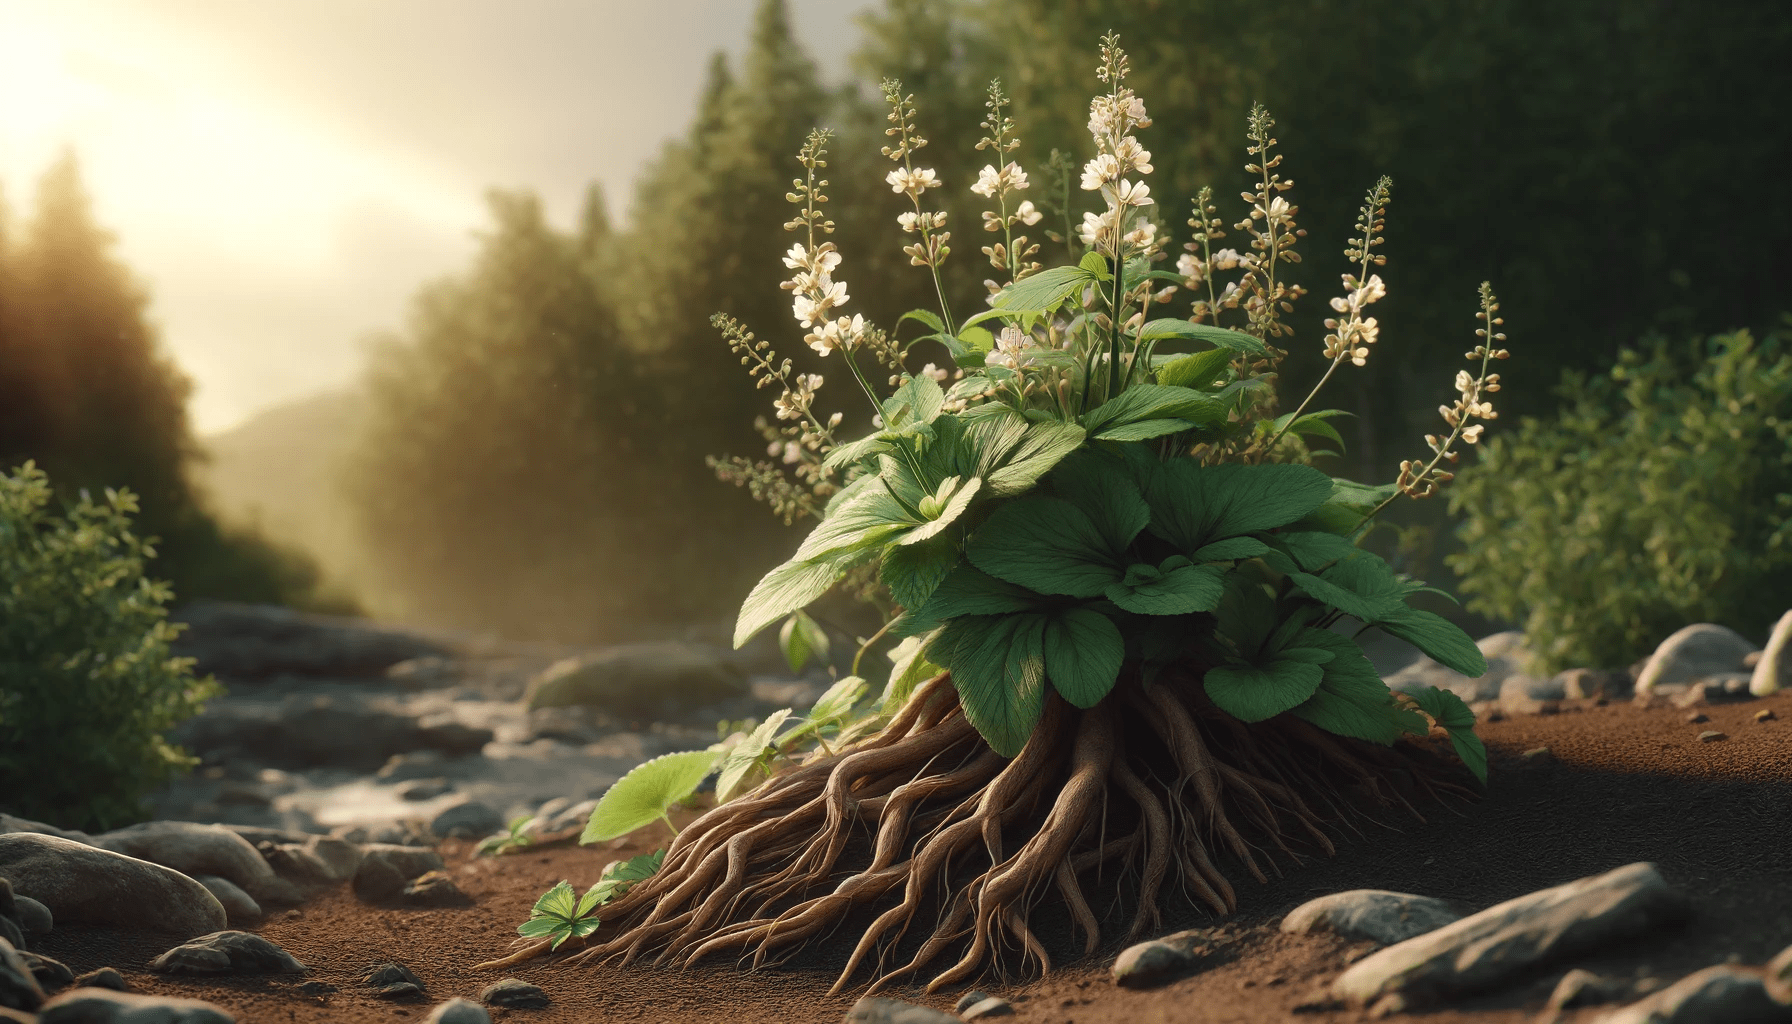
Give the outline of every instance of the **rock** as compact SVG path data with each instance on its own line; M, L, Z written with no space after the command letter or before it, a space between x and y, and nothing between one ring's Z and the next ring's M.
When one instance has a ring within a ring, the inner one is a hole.
M218 1006L201 1000L141 995L97 987L83 987L69 990L48 1001L41 1009L38 1019L39 1024L235 1024L236 1018Z
M460 890L452 877L446 871L434 870L425 873L406 885L402 894L403 902L413 906L442 908L471 906L474 902Z
M93 840L99 848L167 867L192 877L203 874L219 876L229 880L258 902L297 903L302 897L276 873L254 846L236 832L221 826L181 821L152 821L102 834Z
M540 987L515 978L506 978L486 987L480 994L481 1001L490 1006L519 1009L542 1009L549 1005L550 999Z
M338 991L337 986L324 982L315 980L304 982L296 986L294 990L308 996L321 997Z
M376 990L380 998L397 999L423 996L425 987L423 981L404 965L394 962L389 962L371 969L363 979L366 984Z
M253 927L260 924L264 916L262 908L254 899L228 879L214 875L192 876L211 893L225 909L227 924L233 927Z
M578 705L596 707L620 716L654 717L660 712L679 712L750 693L747 677L735 663L709 647L683 643L624 644L592 655L560 661L530 681L525 697L529 709Z
M552 834L584 827L597 803L597 799L587 799L569 805L549 815L543 811L538 811L538 817L545 819L540 829L540 834Z
M1650 996L1598 1018L1596 1024L1702 1024L1721 1021L1725 1024L1785 1024L1792 1016L1787 1006L1769 997L1759 972L1733 965L1718 965L1694 973Z
M382 844L370 844L364 848L362 859L353 877L352 885L356 895L366 900L385 900L400 896L409 882L429 871L442 869L445 863L435 851L413 847Z
M1788 946L1773 958L1763 969L1765 989L1771 998L1788 1006L1792 1006L1792 946Z
M967 1021L1012 1015L1014 1011L1011 1004L1007 1000L997 997L988 997L964 1009L959 1011L961 1018Z
M451 654L444 644L404 631L380 627L364 620L302 613L283 608L212 601L193 601L177 610L174 617L188 626L173 646L176 654L197 658L197 672L216 674L234 682L264 680L283 674L340 678L380 676L395 665L411 659Z
M491 1017L484 1007L467 999L456 997L434 1007L425 1019L423 1024L491 1024Z
M39 982L22 956L9 941L0 938L0 1006L29 1012L36 1011L45 1000L45 994Z
M259 935L247 932L226 930L215 932L186 942L165 952L150 963L149 970L159 973L192 975L291 973L304 973L307 969L277 944Z
M352 878L361 861L362 851L358 845L338 838L320 835L308 837L304 845L305 850L325 865L330 881L345 881Z
M1773 709L1761 709L1753 714L1753 720L1759 723L1775 720L1777 719L1777 715Z
M972 1006L986 999L993 998L989 993L973 989L960 997L955 1004L953 1012L962 1014Z
M276 845L289 844L303 844L310 838L310 834L287 829L253 825L229 824L221 824L221 826L235 832L257 848L264 842L272 843Z
M1539 701L1559 701L1567 698L1565 683L1558 677L1543 679L1519 672L1508 676L1501 681L1499 694L1502 704L1515 697Z
M437 777L426 779L419 779L400 784L395 791L400 798L409 801L426 801L453 791L454 786L445 778Z
M62 924L97 924L116 928L169 932L185 938L226 928L228 916L219 901L200 883L170 868L49 835L18 833L0 836L0 875L10 879L16 889L45 905Z
M52 912L42 903L29 897L19 896L15 898L17 922L26 934L50 934L54 929L54 918Z
M1433 898L1380 890L1353 890L1317 898L1298 907L1283 919L1280 930L1286 933L1303 934L1317 930L1327 930L1350 939L1368 939L1386 946L1396 944L1459 920L1461 916L1442 901Z
M1523 631L1509 630L1482 638L1477 644L1489 666L1487 673L1475 679L1464 676L1425 656L1386 678L1387 686L1396 691L1422 690L1431 685L1453 691L1466 702L1499 699L1502 685L1507 677L1521 673L1529 660L1530 652L1524 647Z
M0 916L0 938L7 942L15 949L25 949L27 944L22 929L14 918Z
M1668 885L1652 864L1635 863L1604 873L1519 897L1377 952L1347 969L1332 985L1332 995L1360 1008L1387 996L1396 995L1415 1008L1448 996L1488 989L1552 960L1684 920L1691 910L1688 899Z
M0 834L23 833L44 834L84 844L91 844L91 837L88 833L72 830L67 830L46 824L6 814L0 812Z
M1209 931L1197 929L1175 933L1129 947L1122 952L1112 966L1110 973L1114 982L1124 987L1138 988L1155 986L1192 970L1217 950L1219 943Z
M45 993L57 992L74 984L75 974L65 965L59 961L39 953L22 952L18 954Z
M1562 688L1563 698L1573 700L1618 697L1626 695L1631 686L1630 675L1621 671L1614 672L1588 668L1565 669L1553 678Z
M480 753L486 745L494 739L495 734L492 729L467 725L460 722L451 711L418 719L419 743L422 748L437 751L452 757Z
M446 759L441 752L434 750L417 750L391 756L377 771L376 777L387 782L400 782L440 777L440 770Z
M1758 648L1728 627L1707 623L1699 623L1682 628L1663 641L1647 661L1635 685L1637 695L1652 693L1658 685L1690 683L1714 674L1739 670L1746 655Z
M1710 720L1708 716L1701 712L1694 712L1686 717L1685 721L1689 724L1703 724Z
M1526 750L1520 756L1520 763L1525 767L1537 768L1550 766L1558 763L1550 747L1544 746Z
M472 800L462 800L440 811L430 823L430 830L434 835L445 838L481 838L503 830L506 824L499 812L483 802Z
M380 988L375 994L377 998L396 1001L422 998L426 995L424 989L418 984L406 982L397 982Z
M1699 733L1698 737L1699 741L1708 743L1713 742L1720 742L1728 739L1727 734L1720 731L1711 730L1707 730Z
M103 967L79 976L75 980L76 987L93 987L109 989L116 991L128 991L129 987L122 974L112 967Z
M1719 673L1689 684L1680 694L1672 699L1674 705L1681 708L1689 708L1709 704L1731 702L1750 699L1747 689L1748 677L1741 673ZM1663 684L1655 692L1662 693L1673 689L1673 685Z
M863 997L854 1005L845 1018L846 1024L958 1024L959 1018L933 1009L896 1000L878 997Z
M1792 686L1792 654L1788 654L1788 647L1792 647L1792 610L1788 610L1779 620L1771 633L1766 647L1752 667L1749 691L1755 697L1764 697Z

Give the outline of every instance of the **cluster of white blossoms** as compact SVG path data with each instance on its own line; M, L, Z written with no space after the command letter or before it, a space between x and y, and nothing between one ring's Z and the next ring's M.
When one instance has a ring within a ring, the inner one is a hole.
M784 259L785 266L797 272L780 286L793 292L793 317L810 332L803 339L820 354L826 356L836 349L852 349L864 338L866 326L862 316L834 316L835 311L849 301L845 282L833 280L832 274L842 260L832 242L823 241L811 249L801 243L793 244Z
M1367 346L1376 342L1379 331L1377 319L1363 316L1363 308L1385 296L1386 288L1379 275L1371 275L1366 282L1360 282L1356 276L1348 273L1341 276L1348 294L1330 299L1330 304L1334 311L1345 315L1337 318L1327 318L1323 324L1331 333L1325 337L1324 356L1335 361L1348 358L1358 367L1364 366L1369 352Z
M823 377L818 374L797 374L792 383L792 387L781 394L773 402L779 420L799 420L805 417L813 403L814 394L823 384Z
M1034 337L1015 326L1011 325L1004 328L996 338L993 350L985 356L985 366L1003 367L1012 370L1018 370L1032 362L1034 357L1042 348Z
M1458 462L1458 453L1452 450L1453 443L1459 437L1471 445L1476 443L1484 430L1483 423L1468 423L1470 419L1493 420L1498 416L1486 396L1500 390L1500 374L1487 372L1491 361L1508 359L1511 355L1507 349L1491 347L1492 342L1505 342L1506 336L1494 329L1504 321L1497 316L1499 305L1488 282L1480 286L1482 310L1475 315L1485 324L1475 332L1484 341L1464 355L1471 362L1480 361L1481 376L1472 376L1465 370L1459 370L1454 384L1460 398L1452 405L1440 405L1438 411L1452 431L1448 437L1426 434L1425 441L1435 455L1427 465L1412 461L1402 461L1396 485L1398 492L1414 498L1424 498L1435 492L1437 486L1453 480L1453 474L1437 469L1441 461Z
M1130 218L1131 211L1155 204L1147 184L1126 177L1130 174L1146 175L1152 172L1151 155L1131 133L1152 123L1141 100L1122 84L1128 63L1115 38L1104 39L1099 78L1111 84L1111 92L1092 99L1088 128L1096 144L1097 155L1085 165L1080 179L1083 190L1101 192L1109 207L1102 213L1087 212L1078 232L1083 244L1113 258L1152 250L1157 242L1155 225L1142 217Z
M914 167L912 155L928 144L915 128L913 98L901 92L901 82L887 78L882 84L883 96L892 108L886 119L894 126L885 130L885 134L897 139L897 145L883 147L882 154L901 165L886 174L886 181L894 193L908 196L914 208L899 215L898 222L905 232L920 235L919 241L903 246L913 265L936 269L951 251L947 245L950 234L944 230L947 214L943 211L927 211L922 208L922 197L925 192L942 184L933 169Z

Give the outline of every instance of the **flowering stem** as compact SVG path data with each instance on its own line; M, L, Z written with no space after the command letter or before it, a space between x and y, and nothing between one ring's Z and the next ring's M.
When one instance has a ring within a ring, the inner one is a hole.
M1110 305L1111 329L1109 345L1108 388L1104 401L1113 399L1120 389L1119 361L1122 303L1122 291L1124 272L1124 260L1120 254L1119 223L1116 217L1115 235L1114 284Z
M1340 354L1334 360L1320 380L1288 419L1287 423L1264 444L1262 449L1265 453L1272 451L1277 441L1299 420L1300 414L1318 393L1345 358L1345 354Z

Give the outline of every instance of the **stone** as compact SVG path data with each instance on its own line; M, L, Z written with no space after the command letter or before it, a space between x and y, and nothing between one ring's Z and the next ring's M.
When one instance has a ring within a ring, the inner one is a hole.
M1219 943L1211 932L1196 929L1175 933L1128 947L1117 958L1110 971L1113 982L1123 987L1138 988L1156 986L1195 969L1218 948Z
M23 896L15 897L16 915L20 927L27 935L36 934L50 934L54 929L54 917L50 909L37 900Z
M1015 1012L1012 1006L1007 1000L997 997L988 997L960 1011L961 1018L967 1021L1011 1015Z
M1651 694L1658 686L1692 683L1711 675L1739 670L1746 655L1758 648L1729 627L1708 623L1699 623L1682 628L1663 640L1644 665L1635 685L1637 695Z
M444 861L434 850L386 844L370 844L363 848L363 857L353 877L352 886L356 895L366 900L385 900L400 896L410 881L430 871L443 869Z
M228 879L213 875L192 876L211 893L225 909L227 924L233 927L254 927L260 924L264 915L262 908L254 899Z
M175 870L120 854L41 833L0 834L0 875L10 879L15 889L44 904L62 924L94 924L123 929L167 932L183 938L219 931L229 923L223 906L202 884Z
M1630 688L1631 680L1628 673L1585 668L1574 668L1562 671L1552 678L1562 687L1563 698L1573 700L1607 698L1624 696Z
M1689 708L1711 704L1732 702L1750 699L1747 689L1748 677L1741 673L1719 673L1699 680L1687 686L1679 695L1672 698L1672 702L1676 707ZM1672 690L1672 686L1664 684L1656 689L1658 693Z
M1466 702L1499 700L1502 686L1507 677L1522 673L1531 654L1526 648L1522 631L1509 630L1482 638L1477 643L1488 665L1487 674L1471 679L1444 666L1427 656L1421 656L1411 664L1387 677L1384 682L1395 691L1423 690L1431 685L1453 691Z
M332 836L312 835L305 840L304 849L324 865L329 879L333 882L345 881L352 878L362 858L362 851L359 845Z
M383 781L395 783L441 777L441 767L447 760L441 752L434 750L417 750L391 756L376 772L376 777Z
M1443 901L1428 897L1381 890L1353 890L1320 897L1301 905L1283 919L1279 930L1292 935L1324 930L1352 939L1366 939L1385 945L1392 945L1437 929L1460 919L1461 915Z
M295 986L295 990L303 994L314 997L321 997L338 991L337 986L321 981L308 981Z
M404 630L377 626L365 620L297 612L283 607L201 600L185 603L174 616L188 627L173 645L175 654L197 658L196 672L216 674L233 682L253 682L284 675L336 678L379 677L396 665L412 659L452 654L442 643Z
M48 1001L39 1012L38 1024L235 1024L236 1018L222 1008L202 1000L142 995L96 987L83 987L69 990Z
M66 965L59 961L39 953L29 952L22 952L18 954L45 993L57 992L74 984L76 976Z
M23 833L44 834L84 844L90 844L92 837L84 832L63 829L43 823L0 813L0 834Z
M1773 709L1761 709L1753 714L1753 720L1759 723L1763 723L1777 719L1777 715Z
M0 940L7 941L14 949L25 949L27 944L22 929L14 918L0 916Z
M400 798L409 801L427 801L452 791L454 787L446 778L438 777L414 780L400 784L395 791Z
M984 1000L992 997L989 993L973 989L960 997L954 1005L954 1012L961 1014L974 1005Z
M408 986L420 994L425 987L422 979L404 965L394 962L389 962L377 966L368 971L363 980L368 986L380 990L384 996L384 990L393 986Z
M937 1010L892 999L877 997L863 997L855 1004L845 1017L846 1024L958 1024L959 1018Z
M424 1024L491 1024L491 1017L485 1008L479 1004L463 998L457 997L437 1005L424 1020Z
M1769 961L1763 970L1765 989L1771 998L1787 1006L1792 1006L1792 946L1788 946Z
M112 967L102 967L77 977L74 984L78 987L93 987L109 989L117 991L128 991L129 987L121 973Z
M495 734L492 729L464 724L449 711L419 719L417 723L419 731L418 742L422 748L437 751L450 756L478 754L494 739Z
M407 884L402 893L403 902L413 906L442 908L471 906L473 902L458 886L446 871L434 870L425 873Z
M1777 622L1769 637L1766 647L1753 666L1748 690L1755 697L1764 697L1792 686L1792 654L1788 654L1788 647L1792 645L1792 610L1787 610Z
M1698 971L1649 996L1597 1018L1597 1024L1702 1024L1721 1021L1725 1024L1783 1024L1792 1018L1792 1010L1768 996L1759 972L1747 968L1725 964Z
M1695 712L1688 715L1684 720L1689 724L1702 724L1710 721L1709 716L1701 712Z
M298 903L301 896L275 872L254 845L235 832L222 826L180 821L151 821L95 836L94 846L167 867L192 877L212 874L229 880L258 902Z
M261 844L265 842L276 844L303 844L310 838L309 834L288 829L263 826L221 823L221 826L235 832L251 844L259 849Z
M407 982L397 982L382 987L374 994L377 998L394 1001L398 1001L424 998L425 990L418 984Z
M1425 934L1388 947L1351 966L1332 983L1332 994L1353 1006L1366 1007L1386 996L1399 995L1409 1007L1421 1007L1454 995L1490 989L1552 961L1657 928L1682 923L1691 912L1688 897L1668 885L1652 863L1635 863L1509 900Z
M566 806L550 815L538 810L538 818L544 819L539 834L554 834L584 827L597 803L597 799L586 799Z
M751 691L746 675L735 662L707 646L684 643L646 643L619 646L590 655L559 661L530 681L524 697L528 708L589 705L616 715L650 718L666 712L677 713L722 700L747 696Z
M164 952L150 963L149 970L158 973L188 975L304 973L307 969L281 947L265 937L248 932L227 930L215 932L189 941Z
M1698 736L1698 740L1705 743L1720 742L1728 739L1728 735L1720 731L1710 730L1702 731Z
M486 987L480 994L481 1001L487 1005L515 1009L543 1009L549 1005L550 999L540 987L515 978L506 978Z
M430 830L434 835L444 838L481 838L503 830L506 824L499 812L487 804L474 800L463 800L441 810L430 823Z
M46 999L40 983L21 954L6 940L0 938L0 1006L29 1012L36 1011Z

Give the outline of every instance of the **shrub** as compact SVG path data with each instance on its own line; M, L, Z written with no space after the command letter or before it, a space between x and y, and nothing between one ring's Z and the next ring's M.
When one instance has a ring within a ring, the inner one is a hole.
M107 829L142 818L141 797L194 761L164 739L166 730L199 711L205 699L221 690L213 680L193 677L190 659L170 657L169 644L179 629L165 620L170 587L144 576L145 561L155 556L150 542L131 533L136 500L129 492L107 491L102 502L85 495L63 515L50 510L52 493L46 475L29 462L9 476L0 476L0 805L7 811L69 827Z
M1633 662L1687 622L1719 622L1748 635L1762 636L1792 600L1792 364L1781 337L1771 334L1758 343L1746 329L1678 345L1656 338L1648 356L1626 349L1606 377L1566 373L1557 390L1565 405L1556 422L1525 419L1520 430L1485 447L1478 465L1461 472L1450 508L1467 514L1459 532L1468 550L1449 559L1473 610L1522 623L1542 674L1573 666L1617 667Z

